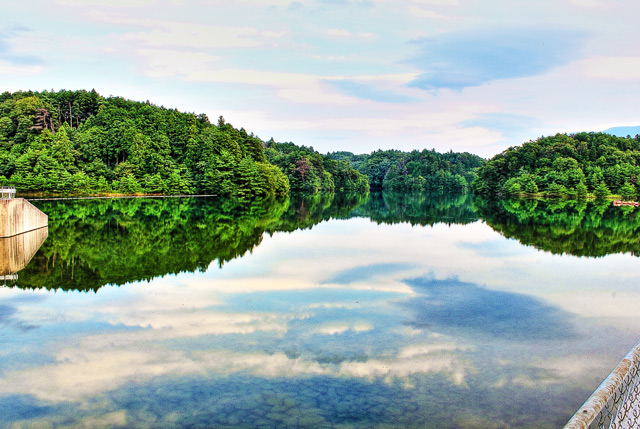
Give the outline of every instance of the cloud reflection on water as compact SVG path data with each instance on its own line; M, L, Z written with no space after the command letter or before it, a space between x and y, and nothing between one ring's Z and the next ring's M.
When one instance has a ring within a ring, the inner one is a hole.
M436 330L472 336L492 335L515 341L550 340L566 339L575 335L569 321L570 315L533 297L521 294L489 290L472 283L462 282L456 279L435 280L437 279L413 279L406 282L420 293L404 304L413 314L412 326L419 328L429 327Z
M205 273L182 274L114 287L102 287L97 294L39 292L47 299L15 301L25 291L0 291L15 302L15 311L5 317L47 314L37 322L49 327L50 336L42 336L41 354L49 361L30 362L19 368L8 367L0 377L0 399L21 394L46 403L86 409L94 408L118 421L123 416L117 405L130 411L141 406L133 393L149 396L148 402L157 401L152 389L165 384L158 398L177 397L167 407L178 413L181 401L197 408L192 392L214 397L223 383L232 391L242 382L247 389L230 397L240 409L258 406L243 396L273 384L293 398L308 394L318 410L325 394L335 399L335 404L350 400L349 415L357 415L357 395L379 395L368 402L389 404L398 394L408 404L382 409L399 422L403 413L421 422L431 410L429 401L451 402L467 409L457 410L469 422L487 422L477 417L488 408L502 408L517 388L524 407L554 386L561 401L564 384L580 390L586 373L606 371L608 355L591 366L562 347L586 344L601 331L593 330L590 337L574 329L580 319L546 298L551 292L562 292L566 301L585 292L576 285L591 272L576 271L574 283L551 283L562 266L581 267L581 262L526 249L514 254L500 250L484 255L482 243L489 241L508 249L514 244L499 238L484 224L420 227L405 225L375 225L365 219L329 222L299 233L267 235L251 255L231 261L221 270L214 266ZM362 393L328 393L334 386L350 387L359 385ZM95 404L106 397L128 399L106 406ZM465 405L481 396L490 397L490 404ZM11 359L19 360L27 354L13 349ZM223 411L211 406L207 416ZM313 410L301 413L313 421ZM318 394L311 384L322 384Z

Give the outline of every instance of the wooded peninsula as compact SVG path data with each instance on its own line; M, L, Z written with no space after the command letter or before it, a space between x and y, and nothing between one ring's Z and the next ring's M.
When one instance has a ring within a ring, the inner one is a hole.
M4 92L0 96L0 185L10 184L27 194L93 195L134 194L205 194L251 198L284 195L294 192L313 193L324 191L364 192L381 190L463 194L470 191L487 196L510 195L604 197L614 194L630 199L637 195L637 181L640 176L640 136L623 138L601 133L556 134L512 147L488 160L469 153L385 150L359 155L344 151L322 154L309 147L263 140L243 128L237 129L220 116L214 125L205 114L186 113L145 102L130 101L120 97L103 97L94 90Z

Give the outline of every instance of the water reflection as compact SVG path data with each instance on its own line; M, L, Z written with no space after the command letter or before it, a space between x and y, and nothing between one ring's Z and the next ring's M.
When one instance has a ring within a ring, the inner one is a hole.
M150 280L158 276L183 272L205 271L214 260L220 268L227 262L250 252L261 243L264 234L308 228L324 220L346 215L367 196L319 194L287 200L265 200L250 203L230 200L220 201L202 198L82 200L37 202L39 208L49 215L51 236L34 260L22 274L17 286L24 288L37 288L94 291L107 284L120 285L133 281Z
M520 243L533 246L557 254L569 254L579 256L600 257L608 254L629 253L636 256L640 255L640 219L638 208L631 206L615 207L608 201L555 199L551 200L527 200L515 199L493 200L474 199L474 204L479 215L494 229L506 237L517 239Z
M98 202L49 203L50 236L19 280L32 289L0 288L0 425L170 427L200 426L235 427L560 427L640 337L640 295L635 286L640 279L640 259L631 255L612 255L596 259L556 255L503 237L478 218L468 197L439 200L392 195L354 196L322 195L244 206L201 200L123 200ZM611 282L611 273L626 273L628 281Z
M7 281L14 282L18 277L17 273L26 267L48 236L48 228L47 227L6 238L0 238L0 280L6 284Z
M232 260L254 250L263 241L263 235L307 229L330 219L367 218L379 224L408 223L415 226L464 225L473 223L481 219L504 236L555 254L569 254L581 256L601 256L613 253L638 254L640 243L640 219L634 207L611 207L606 203L569 200L484 200L465 195L431 197L413 194L378 193L367 196L352 194L322 194L295 197L288 200L272 200L249 203L192 198L178 199L129 199L38 202L38 207L49 214L51 237L22 274L18 287L94 291L107 284L121 285L133 281L150 280L158 276L183 272L205 271L213 261L220 267ZM491 246L480 251L495 253L498 249Z
M432 226L439 223L450 225L455 224L468 224L477 221L478 217L471 203L472 195L433 195L402 193L376 193L371 195L365 204L360 206L353 211L351 215L367 217L376 222L389 224L400 223L410 223L411 225Z

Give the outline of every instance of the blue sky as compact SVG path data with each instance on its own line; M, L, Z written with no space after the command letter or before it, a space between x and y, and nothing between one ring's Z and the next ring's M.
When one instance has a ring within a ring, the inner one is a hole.
M640 30L632 17L640 15L640 3L634 0L367 0L233 0L46 0L5 3L0 21L0 91L94 88L105 96L114 95L207 115L214 121L218 116L263 138L309 145L320 151L349 150L360 154L386 148L468 151L487 157L540 135L640 125Z

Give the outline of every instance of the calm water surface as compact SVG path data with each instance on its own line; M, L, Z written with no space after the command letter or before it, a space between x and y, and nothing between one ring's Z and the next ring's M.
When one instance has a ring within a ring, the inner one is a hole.
M50 215L48 236L28 265L14 276L4 275L0 289L0 426L179 427L459 427L464 428L561 427L640 337L640 238L640 218L633 209L585 202L504 201L489 202L462 197L432 199L397 195L345 196L322 195L311 198L243 205L206 199L139 199L33 202Z

